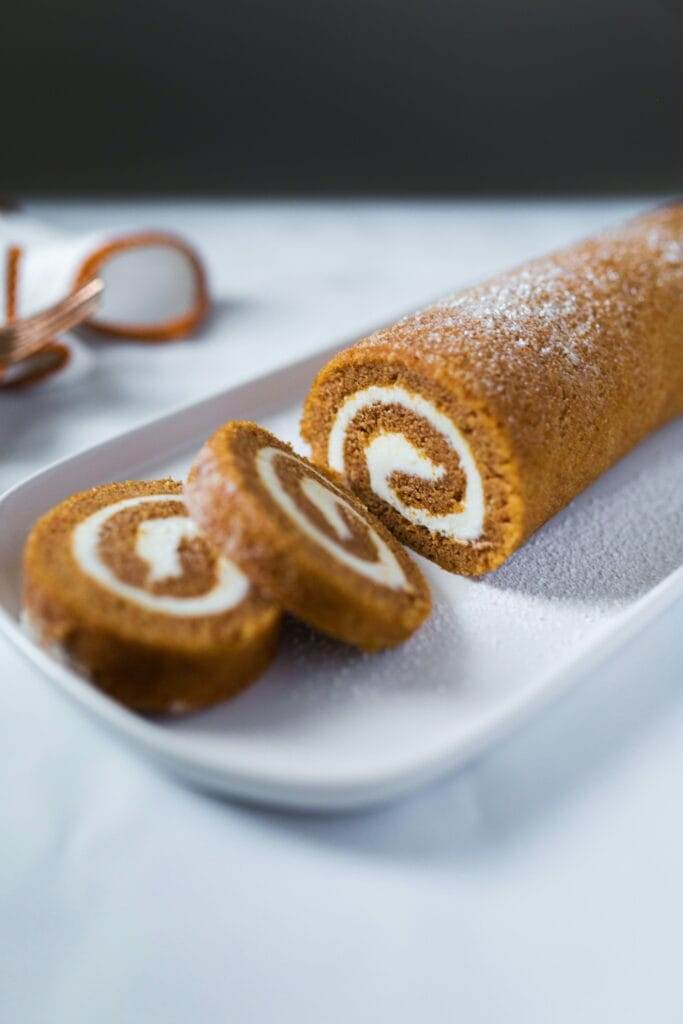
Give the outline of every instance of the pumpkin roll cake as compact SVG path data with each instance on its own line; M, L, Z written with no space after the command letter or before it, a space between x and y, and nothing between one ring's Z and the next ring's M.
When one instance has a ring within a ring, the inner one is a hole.
M187 513L179 482L169 480L117 483L94 488L71 497L44 515L31 530L24 552L24 607L26 624L43 645L58 652L108 694L128 706L147 713L180 712L205 707L232 696L262 673L274 654L281 615L276 605L256 594L247 578L234 563L217 555Z
M399 539L450 571L478 575L498 567L536 530L649 433L683 412L683 204L673 204L456 294L379 331L336 356L317 376L304 408L302 434L311 447L313 461L347 484Z
M420 571L387 529L370 515L359 499L266 430L251 422L232 422L223 426L209 439L197 456L184 490L188 509L216 549L238 564L260 590L297 617L325 633L369 652L399 644L415 631L431 611L430 592Z

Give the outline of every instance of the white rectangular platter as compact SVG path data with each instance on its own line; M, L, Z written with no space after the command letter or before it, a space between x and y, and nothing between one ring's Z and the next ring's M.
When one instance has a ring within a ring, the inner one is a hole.
M173 720L148 720L115 704L69 668L35 645L20 627L21 551L28 529L39 515L69 494L95 484L116 479L183 475L199 445L223 420L253 418L300 447L297 428L301 403L313 376L332 353L328 351L180 410L53 465L6 493L0 501L0 626L40 671L84 710L141 752L187 780L230 796L291 808L325 810L358 807L393 797L462 763L601 660L683 593L683 419L648 439L548 524L502 569L479 581L453 576L421 560L436 597L432 620L403 647L380 655L364 656L288 622L278 658L266 674L249 690L220 708Z

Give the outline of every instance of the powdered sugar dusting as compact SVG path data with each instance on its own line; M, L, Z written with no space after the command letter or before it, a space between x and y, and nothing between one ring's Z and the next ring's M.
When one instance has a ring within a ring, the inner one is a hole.
M509 373L529 376L531 389L538 385L532 371L545 361L561 383L593 389L599 399L605 365L604 342L609 339L612 359L629 367L635 356L628 348L640 315L660 303L664 308L683 301L683 207L673 213L665 208L580 245L545 257L462 292L444 297L441 301L405 318L362 343L400 348L408 341L424 363L438 363L457 353L459 373L477 388L491 394L504 389Z

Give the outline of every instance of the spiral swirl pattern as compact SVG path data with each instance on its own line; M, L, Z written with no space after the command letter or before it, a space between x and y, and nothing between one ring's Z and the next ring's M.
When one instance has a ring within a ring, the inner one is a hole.
M74 531L72 541L73 555L81 570L103 587L148 610L174 616L190 617L222 614L234 608L247 596L249 585L247 579L232 562L224 558L215 558L190 517L175 510L169 515L160 516L155 506L170 502L184 509L176 494L159 494L133 497L106 506L80 522ZM140 521L136 528L128 561L141 560L146 568L143 578L134 582L129 574L106 558L102 548L105 531L121 536L123 532L116 524L121 512L141 512ZM205 581L199 592L186 596L167 592L169 581L182 581L186 569L179 551L183 543L195 544L194 564L203 563Z
M405 573L391 549L367 521L360 516L337 488L312 470L301 473L302 461L276 447L264 447L257 453L256 464L259 475L271 496L293 522L318 544L340 561L375 583L395 589L411 589ZM297 473L289 487L282 471L283 464Z
M481 535L484 524L484 489L480 472L468 441L452 420L427 399L400 386L370 386L347 397L336 414L328 440L328 461L330 468L344 475L346 440L356 418L363 410L390 407L408 411L423 420L430 429L449 446L465 478L464 492L456 510L440 512L406 502L395 484L397 475L413 477L438 485L447 475L445 464L436 462L406 433L382 430L370 438L364 450L370 485L374 493L412 523L455 541L466 542L477 539Z

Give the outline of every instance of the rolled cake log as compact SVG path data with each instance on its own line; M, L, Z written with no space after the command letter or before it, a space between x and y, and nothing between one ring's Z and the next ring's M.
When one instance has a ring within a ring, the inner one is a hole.
M338 473L399 539L450 571L478 575L500 566L529 536L646 435L683 411L683 204L675 204L644 215L623 226L527 264L439 302L376 333L337 355L318 375L303 410L302 433L311 446L314 461Z

